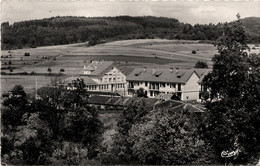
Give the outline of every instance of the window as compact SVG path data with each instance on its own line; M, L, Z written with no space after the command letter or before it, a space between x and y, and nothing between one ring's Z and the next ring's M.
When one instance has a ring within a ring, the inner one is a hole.
M178 91L181 91L181 84L178 84Z
M161 87L165 87L165 83L161 83Z
M176 88L176 84L170 84L170 88Z
M148 86L148 82L145 82L145 86L147 87Z
M113 78L113 81L115 81L115 78Z
M113 79L109 78L109 82L113 81L111 80Z

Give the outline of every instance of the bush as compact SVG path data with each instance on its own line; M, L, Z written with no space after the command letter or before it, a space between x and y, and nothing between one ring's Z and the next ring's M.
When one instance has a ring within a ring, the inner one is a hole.
M26 52L25 54L24 52L24 56L30 56L30 53Z
M53 69L49 68L46 70L50 73L53 71L51 70Z
M194 50L192 50L192 54L196 54L196 51Z
M202 61L197 61L195 65L195 68L208 68L208 66L206 62Z

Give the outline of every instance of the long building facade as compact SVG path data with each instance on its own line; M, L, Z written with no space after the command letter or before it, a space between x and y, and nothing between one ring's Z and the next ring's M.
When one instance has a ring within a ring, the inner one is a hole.
M119 94L122 96L136 96L139 89L142 88L145 94L150 98L154 98L165 95L171 96L175 96L181 100L196 100L200 99L200 95L201 87L200 82L203 76L207 73L207 69L181 69L177 68L161 69L153 69L144 67L142 68L135 68L130 74L125 74L115 62L111 61L89 61L84 67L79 76L84 80L88 91L110 92ZM71 77L70 80L76 79Z
M199 94L200 88L198 84L199 79L199 75L192 69L181 69L181 70L177 68L173 69L174 68L166 69L149 69L145 68L139 68L135 69L132 73L127 76L128 95L135 95L139 88L143 88L146 95L150 98L154 98L160 94L170 94L175 95L182 100L195 100L199 99Z

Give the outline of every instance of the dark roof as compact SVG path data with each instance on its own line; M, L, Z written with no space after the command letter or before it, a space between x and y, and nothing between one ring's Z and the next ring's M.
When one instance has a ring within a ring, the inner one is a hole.
M155 108L160 109L168 109L177 110L175 111L181 110L179 111L185 110L190 113L196 112L204 112L205 108L201 107L203 106L198 106L190 104L185 103L180 101L170 100L165 101L157 99L151 98L135 98L125 97L121 97L115 96L117 97L101 96L90 96L89 101L89 103L94 104L100 105L119 106L127 106L132 103L132 102L137 100L141 100L148 105L152 107L155 106Z
M199 68L194 68L194 70L200 78L205 72L207 72L211 71L211 69Z
M166 100L168 101L163 101L156 105L155 107L158 108L174 108L175 107L183 104L183 102L174 100Z
M120 94L112 92L108 92L98 91L87 91L88 94L93 95L106 95L111 97L112 96L122 96Z
M170 100L168 101L166 101L156 105L156 108L161 109L170 109L176 111L184 111L190 113L201 113L205 111L205 108L196 106L196 105L186 103L178 101Z
M127 100L131 99L132 98L120 97L115 97L103 96L99 96L93 95L95 96L90 96L89 99L89 103L93 104L104 105L119 106L124 106L130 103L126 102L124 101Z
M209 70L205 70L202 74L202 71L199 77L198 83L202 83L203 80L206 75L212 71L211 69L207 69Z
M181 69L177 71L176 70L164 69L150 69L136 68L138 69L134 69L133 72L128 75L126 79L129 81L143 81L158 82L162 82L181 83L186 83L191 76L194 72L194 70L192 69Z

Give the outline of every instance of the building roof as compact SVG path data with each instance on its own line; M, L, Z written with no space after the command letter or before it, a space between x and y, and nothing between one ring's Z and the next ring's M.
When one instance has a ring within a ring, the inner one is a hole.
M109 61L99 60L97 61L91 61L84 66L84 68L80 73L80 75L89 76L94 76L98 77L102 76L114 67L115 67L125 75L127 75L132 72L133 69L130 67L128 67L123 64L119 62L120 63L113 61ZM90 71L90 73L88 74L84 73L84 71Z
M205 76L213 70L210 69L205 70L204 72L200 72L202 73L199 75L199 78L198 83L201 84ZM196 72L196 71L195 70L195 72Z
M155 107L159 109L171 109L175 111L184 111L190 113L201 113L205 111L205 108L201 106L200 107L189 103L185 103L180 101L170 100L166 100L168 101L164 101L156 105Z
M80 73L80 75L93 76L100 76L106 73L109 69L111 70L115 65L113 61L90 61L92 62L88 63ZM92 71L88 74L84 74L84 70L85 72L86 70L88 71Z
M190 113L197 113L204 112L205 108L201 107L203 106L192 105L194 104L185 103L181 101L169 100L166 101L153 98L138 98L122 97L114 96L116 97L102 96L90 96L89 99L89 103L94 104L100 105L119 106L126 106L130 105L133 101L140 100L141 100L148 105L152 107L154 106L155 108L160 109L171 109L175 111L183 111L183 110Z
M83 79L85 84L88 85L98 85L98 83L97 83L89 77L87 76L83 76L79 77L71 76L73 77L69 77L65 79L65 82L70 83L74 80L77 80L79 78Z
M194 72L194 70L192 69L177 69L179 70L173 69L152 69L136 68L138 69L134 69L133 72L128 75L126 79L129 81L143 81L158 82L162 82L181 83L186 83L191 76Z
M119 94L114 92L110 92L98 91L88 91L87 93L90 95L98 95L102 96L100 95L105 96L111 96L109 97L114 96L122 96Z

